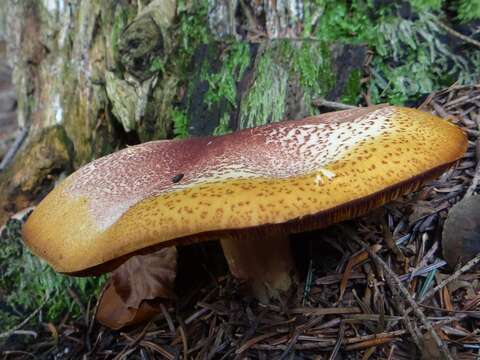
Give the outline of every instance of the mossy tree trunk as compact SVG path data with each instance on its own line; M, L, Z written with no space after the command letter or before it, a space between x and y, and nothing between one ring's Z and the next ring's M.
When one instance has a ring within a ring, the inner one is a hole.
M14 70L13 77L18 99L18 125L27 135L12 161L0 173L0 223L4 222L9 215L39 200L61 177L93 159L134 143L173 137L215 135L272 122L303 117L319 112L312 102L318 98L355 102L359 95L360 75L366 52L365 47L321 42L308 35L308 23L311 16L300 2L266 1L261 7L254 1L237 1L210 0L203 2L176 2L172 0L107 1L99 0L8 0L0 4L1 13L5 13L9 57Z

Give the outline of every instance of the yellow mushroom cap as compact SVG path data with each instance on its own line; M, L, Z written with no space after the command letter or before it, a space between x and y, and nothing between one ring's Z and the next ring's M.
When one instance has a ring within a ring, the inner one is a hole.
M259 226L283 226L287 231L294 232L322 227L360 215L405 193L417 189L424 181L440 174L464 154L467 146L466 136L459 128L431 114L412 109L386 106L377 106L325 114L296 121L281 122L218 137L196 138L184 140L155 141L127 148L87 164L69 177L40 203L23 228L25 241L35 254L47 260L59 272L82 274L107 269L133 254L176 244L214 238L232 231L248 231Z

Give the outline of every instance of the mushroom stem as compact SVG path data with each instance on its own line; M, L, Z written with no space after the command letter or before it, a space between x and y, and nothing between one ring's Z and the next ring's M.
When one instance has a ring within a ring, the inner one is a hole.
M263 302L267 302L272 298L278 297L280 292L288 290L295 281L295 276L294 265L287 233L281 231L273 228L258 230L252 230L245 234L234 234L221 238L221 244L231 272L235 277L246 282L250 292L258 299Z

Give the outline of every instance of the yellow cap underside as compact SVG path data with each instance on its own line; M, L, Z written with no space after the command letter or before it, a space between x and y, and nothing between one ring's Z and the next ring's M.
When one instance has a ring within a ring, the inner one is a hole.
M63 234L65 240L49 250L48 259L58 271L69 272L79 271L146 247L189 235L219 230L250 227L265 224L279 223L317 213L362 198L423 173L430 169L454 161L465 151L466 143L465 137L459 129L426 114L425 118L406 128L402 128L352 149L340 159L311 174L294 178L280 179L255 178L234 180L205 184L147 199L133 206L114 224L101 234L89 227L96 221L88 214L83 201L63 201L64 217L85 218L83 231L78 231L78 225L65 218L65 228L54 230L56 234ZM408 110L403 110L398 116L409 116ZM325 174L333 176L330 180Z

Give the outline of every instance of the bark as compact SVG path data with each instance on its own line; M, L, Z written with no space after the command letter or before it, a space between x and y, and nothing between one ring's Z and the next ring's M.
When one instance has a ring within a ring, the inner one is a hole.
M14 142L16 137L21 137L18 133L18 128L16 118L16 96L14 87L12 83L12 70L9 64L7 56L6 25L6 8L0 7L0 170L6 166L7 158L11 158L11 155L6 156Z

